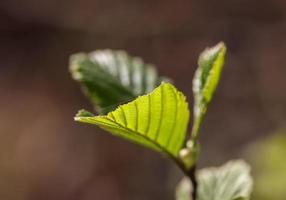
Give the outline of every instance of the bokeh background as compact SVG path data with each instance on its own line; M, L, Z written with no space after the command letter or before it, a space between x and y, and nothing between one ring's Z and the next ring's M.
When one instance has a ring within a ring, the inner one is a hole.
M199 53L207 46L211 46L222 40L228 45L227 59L221 82L203 127L201 141L203 147L199 167L220 164L231 158L245 157L245 150L251 143L270 135L278 129L285 127L286 115L286 1L282 0L179 0L175 1L163 0L120 0L1 0L0 5L0 195L0 199L7 200L118 200L173 199L173 188L182 175L172 163L159 155L143 148L103 133L95 127L75 123L72 118L78 109L83 108L91 110L91 106L79 89L79 85L72 80L68 71L69 55L78 52L106 48L127 50L131 55L140 56L147 62L155 64L161 74L173 79L177 87L185 93L192 103L191 82Z

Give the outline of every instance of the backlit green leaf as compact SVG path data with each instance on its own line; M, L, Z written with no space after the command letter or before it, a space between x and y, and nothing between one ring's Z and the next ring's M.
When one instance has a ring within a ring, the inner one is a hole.
M179 160L178 157L179 152L183 145L185 139L187 126L189 118L189 111L185 96L172 85L168 83L163 83L148 95L140 96L135 100L129 103L120 106L114 111L110 112L106 115L92 116L87 116L86 113L81 111L75 118L76 121L98 125L98 126L114 135L145 146L153 150L164 153L174 160L180 165L182 165Z
M142 95L150 92L162 82L162 78L158 77L156 70L154 69L152 65L144 63L139 57L132 57L123 51L102 50L98 50L88 54L83 53L72 55L70 63L70 70L74 79L80 82L86 95L89 97L97 112L103 114L113 110L119 105L135 99L138 95Z
M253 182L250 173L250 168L248 164L240 160L236 161L231 161L219 168L207 168L199 171L197 175L198 181L198 196L197 200L249 200L252 189Z
M198 64L199 66L195 74L193 81L194 104L194 121L192 133L192 138L196 139L204 116L206 112L208 104L209 104L212 98L220 78L221 71L224 64L224 59L226 51L226 47L225 47L224 43L220 43L215 46L216 47L208 48L204 51L203 51L199 58Z

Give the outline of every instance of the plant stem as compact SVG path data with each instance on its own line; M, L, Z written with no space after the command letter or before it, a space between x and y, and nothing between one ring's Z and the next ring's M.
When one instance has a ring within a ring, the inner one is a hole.
M193 188L192 189L192 195L191 193L192 197L192 200L196 200L197 194L197 186L196 171L196 165L195 165L189 170L188 174L187 174L190 179L192 183Z

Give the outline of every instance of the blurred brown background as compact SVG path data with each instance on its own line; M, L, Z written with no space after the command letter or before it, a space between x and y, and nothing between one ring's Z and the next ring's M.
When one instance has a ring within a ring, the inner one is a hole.
M79 108L92 108L68 73L68 63L69 55L80 51L90 51L101 48L124 49L134 55L143 57L145 61L156 64L160 73L173 79L177 87L186 93L192 103L191 82L198 55L206 46L210 46L222 40L226 42L228 49L226 65L220 85L204 125L201 141L203 148L200 166L219 164L231 158L241 157L245 146L259 138L267 135L278 128L285 127L286 109L286 0L224 0L220 1L202 0L140 0L111 1L106 0L1 0L0 5L0 106L0 200L118 200L173 199L173 188L182 175L172 163L153 152L105 134L93 127L75 123L72 118Z

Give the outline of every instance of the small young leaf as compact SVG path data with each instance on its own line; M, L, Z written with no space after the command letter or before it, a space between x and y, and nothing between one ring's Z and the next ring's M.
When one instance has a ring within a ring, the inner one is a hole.
M182 164L178 157L179 152L185 139L186 131L189 118L189 111L185 96L172 85L168 83L163 83L148 95L140 96L135 100L127 104L118 107L116 110L105 115L90 117L82 116L81 113L74 118L78 121L96 125L116 136L120 137L145 146L153 150L164 153L179 164L181 168L183 164Z
M88 54L82 53L71 56L70 66L70 70L74 79L80 82L86 95L89 97L97 112L101 114L105 114L110 111L114 110L119 105L134 99L139 95L142 95L150 92L162 82L162 78L158 77L156 70L152 65L146 64L139 58L129 56L126 52L122 51L103 50L99 50Z
M240 160L235 161L231 161L219 168L207 168L199 171L197 176L198 180L198 200L249 200L252 189L253 182L250 173L250 168L248 164Z
M226 51L226 47L225 47L224 43L219 43L214 47L208 48L200 55L198 63L199 66L195 74L193 82L194 104L194 121L192 133L192 138L196 139L204 116L206 112L207 107L211 100L217 86L218 82L220 78L221 71L224 63L224 59Z

